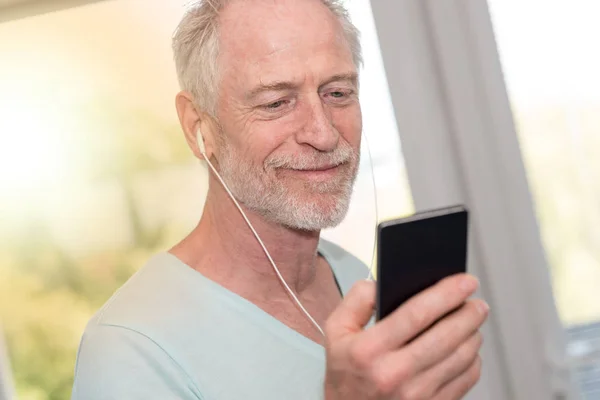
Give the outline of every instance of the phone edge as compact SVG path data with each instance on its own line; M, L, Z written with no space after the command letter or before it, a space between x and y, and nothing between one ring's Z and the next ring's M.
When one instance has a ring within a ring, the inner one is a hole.
M381 230L387 227L395 225L399 223L411 222L421 220L427 218L440 216L458 212L467 212L467 219L469 212L465 205L454 205L451 206L439 208L418 212L412 215L380 222L377 226L377 256L376 303L375 322L381 321L380 309L381 311L380 303L381 283L381 269L379 265L379 260L381 260L381 253L380 240Z

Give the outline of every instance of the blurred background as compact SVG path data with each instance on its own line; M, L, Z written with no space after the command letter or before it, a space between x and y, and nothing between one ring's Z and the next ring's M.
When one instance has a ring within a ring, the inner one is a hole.
M0 0L0 393L2 386L3 346L6 350L4 378L22 400L62 400L70 397L77 346L87 320L153 253L169 248L196 224L203 208L207 171L190 154L178 124L173 101L178 89L169 40L184 10L184 0L108 0L104 1ZM570 338L569 354L585 358L578 388L588 398L600 399L600 357L600 150L600 54L598 50L600 3L592 0L545 1L543 13L537 0L488 0L521 151L548 264L556 310ZM406 215L415 211L374 19L369 0L347 0L353 20L361 31L366 63L361 76L361 97L369 155L365 158L347 221L339 228L326 231L324 235L371 264L376 221Z

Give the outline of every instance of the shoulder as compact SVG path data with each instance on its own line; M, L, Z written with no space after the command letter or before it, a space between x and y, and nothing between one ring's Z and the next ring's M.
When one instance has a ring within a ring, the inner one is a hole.
M93 348L100 348L112 353L125 346L135 346L141 349L142 344L146 349L164 352L166 356L179 360L186 349L182 344L188 339L186 335L191 331L201 329L206 322L200 317L201 309L199 305L205 301L206 291L201 277L193 270L168 253L160 253L154 256L111 296L109 300L95 313L86 326L79 348L91 353ZM136 355L129 352L130 357Z
M194 380L190 379L178 345L184 338L172 334L171 330L184 334L189 314L186 310L186 294L192 290L198 293L197 282L193 289L190 285L190 278L194 273L168 253L159 253L153 257L120 288L113 295L89 321L81 339L77 356L73 399L109 399L126 398L130 399L157 398L197 399L201 398Z
M81 341L77 356L72 396L74 400L124 399L170 398L177 399L202 399L198 387L185 371L161 346L145 335L128 328L106 325L94 325L87 328Z
M195 272L168 253L159 253L154 256L114 293L108 301L101 307L88 324L88 329L97 325L118 326L131 329L135 331L143 331L142 327L162 326L166 323L173 322L182 316L172 311L186 305L185 297L187 292L201 293L201 281Z

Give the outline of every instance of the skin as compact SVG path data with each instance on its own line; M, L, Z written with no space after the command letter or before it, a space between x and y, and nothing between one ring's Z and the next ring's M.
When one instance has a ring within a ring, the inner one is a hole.
M306 308L326 332L325 338L318 332L290 299L250 230L216 178L210 173L208 194L202 218L196 228L170 252L210 279L250 301L291 328L325 347L327 355L326 399L459 399L476 383L480 372L478 353L481 343L479 328L487 316L487 306L479 300L468 300L477 287L477 281L471 276L455 276L418 295L384 320L364 330L375 306L375 289L372 282L359 282L342 301L329 266L316 252L320 232L299 231L277 224L250 210L245 210L286 281ZM356 75L351 53L335 17L317 0L254 0L231 2L220 14L220 82L216 121L195 105L189 92L180 92L176 99L177 112L188 143L197 157L202 158L197 146L196 131L202 130L207 156L217 167L224 140L247 161L260 166L273 154L333 153L343 140L358 152L362 127ZM290 170L265 171L283 182L298 196L304 196L326 211L335 197L306 190L313 183L347 174L352 165L343 165L332 170L301 172ZM459 307L432 327L431 323Z

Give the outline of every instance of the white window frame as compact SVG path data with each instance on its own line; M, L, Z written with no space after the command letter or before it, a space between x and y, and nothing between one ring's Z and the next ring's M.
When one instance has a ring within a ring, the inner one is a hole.
M0 23L13 20L20 19L34 15L42 14L83 5L105 0L0 0Z
M566 362L566 337L555 307L548 267L541 241L501 67L487 3L483 0L370 0L376 25L416 211L460 203L466 204L471 212L470 270L482 280L480 294L491 304L491 316L483 331L485 339L483 351L484 367L481 382L467 398L497 400L572 399L579 398L573 386L571 374Z

